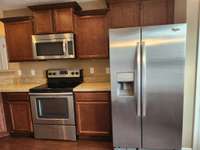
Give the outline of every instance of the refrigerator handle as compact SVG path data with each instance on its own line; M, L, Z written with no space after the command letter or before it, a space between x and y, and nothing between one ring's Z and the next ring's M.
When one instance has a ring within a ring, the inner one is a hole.
M136 107L137 115L139 117L141 117L141 49L140 42L137 43L136 58L136 73L135 80L136 82L135 87L136 93L137 105L136 103L137 107L136 105L137 109Z
M141 56L142 60L142 81L141 79L142 83L142 117L146 117L146 53L145 46L145 42L142 42L142 46L141 46L142 48L142 50L141 54L142 52L142 58Z

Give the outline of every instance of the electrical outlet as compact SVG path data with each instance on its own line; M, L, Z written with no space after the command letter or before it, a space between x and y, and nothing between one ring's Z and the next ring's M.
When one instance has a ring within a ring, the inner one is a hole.
M95 72L93 67L90 67L90 74L94 74L94 72Z
M22 71L20 70L17 71L18 75L18 76L22 76Z
M106 74L110 74L110 68L108 67L106 67L105 72L106 70Z
M36 71L33 69L31 69L30 72L32 76L35 76L36 75Z

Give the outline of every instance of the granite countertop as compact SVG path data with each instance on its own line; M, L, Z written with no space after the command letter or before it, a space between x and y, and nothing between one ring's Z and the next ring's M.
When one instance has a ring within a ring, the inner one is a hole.
M73 91L77 92L98 91L96 92L101 91L110 91L110 83L108 82L95 82L93 83L83 83L74 88ZM32 88L40 85L44 83L18 83L16 84L0 85L0 92L29 92L29 88L30 89Z
M41 83L18 83L16 84L1 85L0 86L0 92L29 92L29 88L30 89L37 86L41 85Z
M96 92L101 91L110 91L111 89L110 83L108 82L103 82L89 83L85 83L87 82L83 83L73 89L74 92L87 92L98 91Z

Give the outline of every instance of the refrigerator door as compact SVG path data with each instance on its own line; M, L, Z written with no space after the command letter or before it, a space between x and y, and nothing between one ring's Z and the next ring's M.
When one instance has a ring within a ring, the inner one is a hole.
M112 114L113 136L113 143L114 147L119 148L130 148L141 147L141 129L140 102L138 98L140 94L136 94L141 91L136 89L140 87L140 82L137 82L140 75L139 69L139 65L136 61L140 61L140 28L125 28L123 29L112 29L109 31L110 41L110 64L111 80L111 84Z
M154 149L177 149L181 148L182 132L182 124L183 102L184 73L185 52L186 32L186 24L179 24L177 25L169 25L149 27L144 27L142 30L142 39L143 37L142 46L142 111L143 118L142 121L142 127L143 139L142 137L143 148Z

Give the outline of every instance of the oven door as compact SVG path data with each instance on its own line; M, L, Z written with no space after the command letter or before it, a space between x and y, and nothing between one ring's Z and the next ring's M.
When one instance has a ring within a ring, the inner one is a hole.
M73 125L75 124L74 109L74 105L73 94L71 93L30 93L31 106L33 119L34 124L48 124L57 125L55 124L64 125Z

